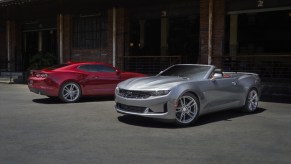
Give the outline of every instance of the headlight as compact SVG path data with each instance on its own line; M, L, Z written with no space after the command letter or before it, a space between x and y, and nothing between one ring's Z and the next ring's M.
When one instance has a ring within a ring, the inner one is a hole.
M115 89L115 93L118 94L119 94L119 87L116 87Z
M169 90L160 90L156 91L153 91L151 92L151 96L161 96L166 95L171 91Z

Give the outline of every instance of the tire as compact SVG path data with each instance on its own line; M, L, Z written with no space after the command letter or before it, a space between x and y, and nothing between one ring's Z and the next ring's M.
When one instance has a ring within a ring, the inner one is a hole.
M251 113L256 111L258 106L259 96L258 98L258 93L256 89L251 89L248 93L246 99L245 104L242 109L244 112Z
M176 123L181 126L188 126L193 124L197 119L199 115L200 110L199 107L199 103L198 98L194 95L190 93L185 93L185 94L181 96L178 100L176 111Z
M64 84L63 84L60 90L59 94L59 98L64 102L68 103L72 103L77 102L80 98L82 93L81 92L80 86L77 83L73 82L68 82Z

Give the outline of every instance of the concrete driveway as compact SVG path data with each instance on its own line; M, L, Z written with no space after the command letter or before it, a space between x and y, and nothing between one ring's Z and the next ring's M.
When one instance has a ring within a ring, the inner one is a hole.
M254 114L247 115L236 111L226 111L204 116L199 119L195 126L184 128L179 128L173 125L159 122L150 119L120 115L115 111L113 98L103 98L99 97L83 99L80 103L66 104L29 92L27 85L9 84L0 84L0 164L68 164L131 163L179 163L183 164L212 163L291 163L291 102L280 103L270 102L260 102L259 110Z

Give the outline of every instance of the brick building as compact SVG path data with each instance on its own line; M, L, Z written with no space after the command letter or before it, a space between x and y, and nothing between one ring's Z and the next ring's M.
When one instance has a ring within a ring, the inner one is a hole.
M213 64L226 70L258 72L264 80L272 82L291 81L291 32L291 0L285 0L157 0L153 1L147 0L122 0L118 1L112 0L76 0L72 1L66 0L0 0L0 72L4 73L8 71L19 72L24 72L28 70L33 56L39 53L50 53L57 59L54 64L63 63L69 61L100 61L110 63L126 71L136 71L144 73L153 74L170 65L178 63L194 63Z

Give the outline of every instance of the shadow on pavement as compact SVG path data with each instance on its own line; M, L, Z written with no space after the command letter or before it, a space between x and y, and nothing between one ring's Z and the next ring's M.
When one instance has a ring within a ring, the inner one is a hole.
M260 99L260 101L265 102L281 103L291 104L291 96L283 95L262 95Z
M222 121L232 121L231 119L235 118L249 115L253 115L261 113L265 111L266 109L261 108L257 108L257 110L253 113L247 113L237 110L230 110L224 111L213 113L206 115L200 117L197 121L195 125L198 126L200 126L206 124Z
M267 109L259 108L258 108L256 112L250 114L236 110L228 110L205 115L200 117L199 118L192 126L185 126L187 127L177 125L172 122L164 122L163 120L159 120L148 118L130 115L127 115L119 116L118 119L120 122L131 125L136 126L148 127L153 128L165 128L169 129L182 128L189 128L197 126L205 125L206 124L213 123L221 121L232 121L231 119L244 116L257 114L263 112Z
M129 115L123 115L118 117L118 120L123 123L135 126L147 127L154 128L165 128L170 129L181 128L170 122L163 122L162 120L158 120L150 118L143 117L139 116Z
M114 101L114 97L112 96L107 96L103 97L99 96L101 97L85 97L81 98L78 102L75 103L84 103L91 102L108 101ZM57 97L55 98L47 98L33 99L32 101L36 103L43 104L67 104L63 102L58 98Z

